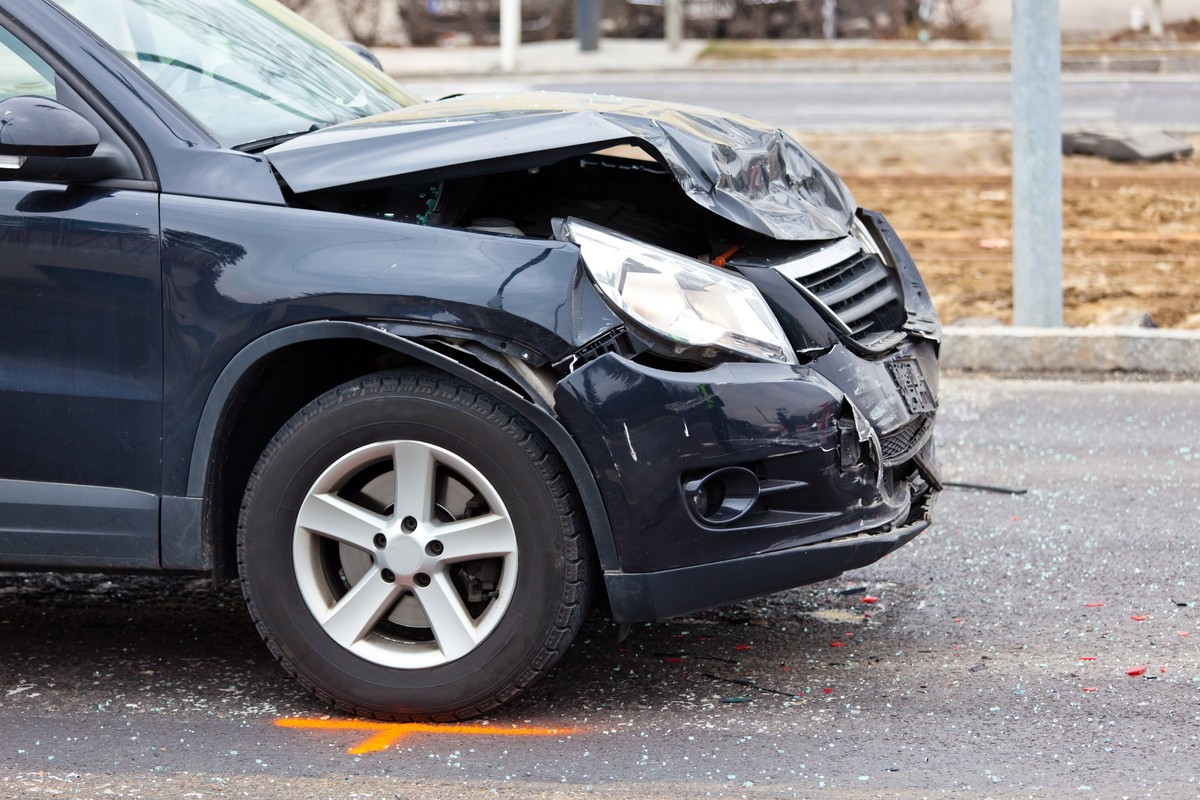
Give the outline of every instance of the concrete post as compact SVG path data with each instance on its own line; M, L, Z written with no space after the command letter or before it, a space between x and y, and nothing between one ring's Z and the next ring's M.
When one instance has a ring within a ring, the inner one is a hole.
M683 0L664 0L664 33L671 51L679 51L684 32L684 19Z
M1164 34L1163 5L1162 0L1152 0L1150 12L1150 35L1156 38L1162 38Z
M837 38L837 0L823 0L821 11L822 15L822 33L825 39L830 40Z
M1013 172L1013 274L1014 325L1058 328L1063 324L1062 299L1062 185L1061 50L1059 20L1059 0L1012 0Z
M594 52L598 50L600 37L600 0L575 0L575 20L576 32L581 52Z
M508 73L515 72L517 65L517 58L521 37L521 0L500 0L500 66L502 71Z

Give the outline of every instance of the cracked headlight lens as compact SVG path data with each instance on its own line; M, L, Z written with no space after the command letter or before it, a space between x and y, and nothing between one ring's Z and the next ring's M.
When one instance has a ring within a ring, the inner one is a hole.
M613 306L635 323L664 337L678 349L715 347L760 360L788 364L797 364L795 353L765 299L752 283L736 275L573 218L564 221L559 236L580 246L583 262L598 288Z

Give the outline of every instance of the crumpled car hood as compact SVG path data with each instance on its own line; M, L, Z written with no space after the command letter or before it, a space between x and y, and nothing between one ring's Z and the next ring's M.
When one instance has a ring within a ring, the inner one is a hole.
M316 131L268 149L264 154L287 184L296 194L407 176L418 179L444 178L544 166L565 158L620 144L639 144L666 165L689 197L700 205L746 228L782 240L834 239L846 236L857 205L844 183L826 166L785 133L744 117L696 107L640 100L561 93L525 93L470 95L414 106Z

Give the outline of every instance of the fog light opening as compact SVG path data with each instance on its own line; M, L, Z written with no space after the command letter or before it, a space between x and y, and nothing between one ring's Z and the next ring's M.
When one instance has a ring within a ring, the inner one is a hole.
M727 525L744 517L753 509L760 496L760 481L753 471L742 467L730 467L714 471L685 482L683 488L685 497L694 515L707 524L714 525Z

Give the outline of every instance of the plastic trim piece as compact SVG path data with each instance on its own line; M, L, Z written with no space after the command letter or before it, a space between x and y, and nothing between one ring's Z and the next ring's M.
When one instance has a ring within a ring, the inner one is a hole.
M214 562L213 540L210 532L204 527L202 519L204 504L201 498L162 496L160 511L160 543L162 568L168 570L188 570L203 571L212 569Z
M614 618L617 622L643 622L660 620L832 578L847 570L869 565L909 542L932 524L927 518L889 532L852 538L718 562L648 573L606 572L605 579Z
M125 569L157 569L159 565L159 543L158 538L159 498L155 495L134 490L109 487L24 481L0 479L0 568Z

